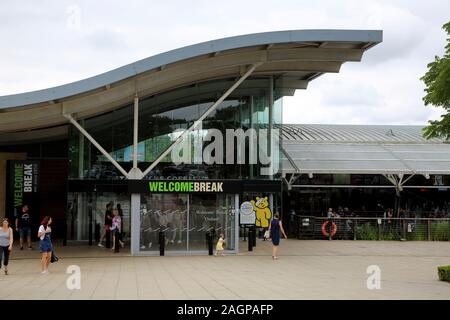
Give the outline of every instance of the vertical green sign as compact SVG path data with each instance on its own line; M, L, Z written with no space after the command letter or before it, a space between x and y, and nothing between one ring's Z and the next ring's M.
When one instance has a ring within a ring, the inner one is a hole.
M24 202L24 198L26 198L27 194L38 193L39 171L39 165L37 161L17 160L11 160L10 163L10 195L12 199L11 202L14 208L20 207Z

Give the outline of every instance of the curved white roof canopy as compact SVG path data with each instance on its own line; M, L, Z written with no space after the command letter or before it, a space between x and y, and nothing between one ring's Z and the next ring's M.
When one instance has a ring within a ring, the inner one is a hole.
M339 72L341 65L348 61L360 61L364 51L382 41L382 31L356 30L292 30L244 35L206 42L177 49L153 56L90 78L48 89L0 97L0 132L16 132L54 127L67 123L67 119L62 116L63 112L72 114L77 118L85 118L106 112L130 103L136 92L142 98L166 92L172 89L216 79L233 79L242 74L248 66L260 62L264 63L256 69L253 76L276 76L277 86L288 90L306 89L308 82L326 72Z

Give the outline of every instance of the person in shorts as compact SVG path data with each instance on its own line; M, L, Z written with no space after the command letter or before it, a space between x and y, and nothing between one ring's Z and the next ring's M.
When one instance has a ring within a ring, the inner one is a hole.
M102 243L105 237L110 236L109 232L110 233L112 225L113 213L112 214L113 205L110 201L106 206L104 228L103 232L98 244L99 247L104 247L104 245Z
M16 231L19 232L20 238L20 250L23 250L23 245L25 236L27 239L28 249L32 250L31 241L31 219L29 211L29 208L27 204L24 204L21 209L20 211L21 212L16 215Z

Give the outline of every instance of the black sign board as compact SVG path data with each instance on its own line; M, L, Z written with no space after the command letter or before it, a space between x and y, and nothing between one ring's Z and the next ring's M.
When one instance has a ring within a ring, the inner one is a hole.
M17 208L21 206L27 202L26 198L29 198L29 195L36 194L39 190L39 161L17 160L9 160L9 186L10 200L13 207Z

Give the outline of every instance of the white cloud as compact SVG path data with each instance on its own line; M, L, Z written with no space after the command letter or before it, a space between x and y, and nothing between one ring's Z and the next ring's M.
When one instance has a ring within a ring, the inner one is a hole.
M425 73L427 63L431 61L435 54L442 54L446 37L440 26L449 20L450 4L449 0L409 1L368 0L276 1L244 1L230 0L219 4L215 1L170 1L160 2L139 0L131 1L76 1L80 11L80 24L78 29L69 28L67 20L73 18L66 10L75 3L67 0L55 2L48 0L38 2L29 0L20 2L4 1L0 3L0 36L2 43L0 54L0 95L36 90L59 85L92 76L152 55L190 44L235 35L267 31L293 29L382 29L384 33L384 42L367 52L362 62L345 64L339 75L328 74L312 82L307 91L298 91L294 97L286 98L284 105L284 122L309 123L368 123L425 124L428 119L437 119L442 111L424 106L422 101L423 85L419 79Z

